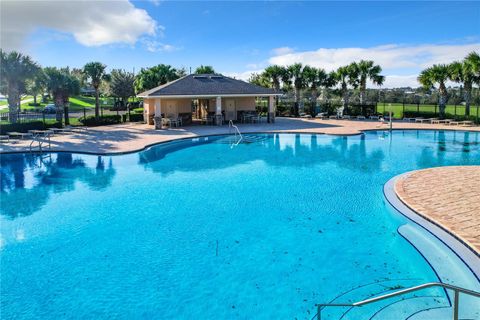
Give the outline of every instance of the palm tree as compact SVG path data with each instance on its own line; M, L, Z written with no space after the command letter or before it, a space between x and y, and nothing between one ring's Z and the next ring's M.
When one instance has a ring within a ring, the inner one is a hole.
M321 87L327 85L328 75L324 69L320 68L316 68L306 65L304 68L304 76L306 84L310 88L311 94L312 106L311 111L311 115L314 116L314 111L315 111L313 107L316 106L316 102L319 95L318 90Z
M213 67L211 66L206 65L206 66L201 65L195 69L195 74L215 74L215 71Z
M463 84L463 89L465 104L465 115L468 116L470 115L470 107L472 90L473 84L480 84L480 76L477 72L480 59L480 57L477 52L472 52L461 62L454 62L449 65L449 76L450 80Z
M445 109L447 98L447 91L445 83L450 77L450 70L448 66L444 64L438 64L426 69L422 71L418 77L418 81L423 85L425 89L432 89L438 83L439 101L439 109L440 117L444 119L445 113Z
M301 63L295 63L295 64L288 66L282 80L288 85L293 83L295 104L294 107L294 112L295 116L299 116L299 104L301 97L301 92L306 86L304 67Z
M54 98L56 109L56 120L61 123L62 119L62 111L64 111L65 117L65 124L69 125L68 106L69 98L71 95L78 94L80 87L80 82L77 77L71 74L68 68L64 68L60 69L53 67L48 67L44 69L44 71L47 77L47 88Z
M90 82L95 91L95 117L98 119L100 115L99 104L99 88L103 80L106 80L108 77L105 70L107 66L99 62L91 62L86 64L83 68L83 73L84 71L85 76Z
M47 79L46 75L45 74L42 69L39 69L33 78L26 81L26 89L27 93L32 95L34 102L33 100L34 105L37 105L37 97L38 95L43 93L46 87Z
M30 57L15 51L7 53L0 49L0 83L1 92L6 95L9 107L10 117L10 121L14 124L17 120L17 116L20 109L21 94L26 92L26 80L33 78L40 68Z
M374 65L374 62L370 60L366 61L362 60L357 64L355 64L357 68L356 72L357 72L359 78L357 78L360 91L360 104L364 104L365 100L365 96L366 90L367 80L371 80L373 84L377 85L381 85L385 82L385 77L381 75L382 69L379 65Z
M348 86L351 85L356 88L358 84L357 82L358 76L358 67L356 63L349 64L351 65L339 67L332 75L332 79L335 83L340 84L340 90L342 95L343 107L344 112L348 115L349 95Z
M285 74L286 73L286 69L284 67L276 65L271 65L264 70L263 74L264 74L266 78L268 78L271 83L273 88L276 92L280 92L280 85L282 78Z

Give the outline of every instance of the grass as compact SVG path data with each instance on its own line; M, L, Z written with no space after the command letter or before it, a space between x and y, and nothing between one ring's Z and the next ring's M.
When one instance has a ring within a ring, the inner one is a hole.
M391 108L395 118L403 118L403 104L399 103L386 103L384 108L384 103L378 103L377 108L377 112L382 113L388 113ZM435 112L435 105L420 105L419 112ZM456 113L459 116L464 116L465 111L465 107L457 104ZM480 115L480 106L471 106L470 111L471 116L477 116L477 109ZM445 112L449 114L455 114L455 105L447 105ZM417 111L417 105L409 104L410 105L405 104L405 111ZM436 111L438 114L439 109L437 105Z
M69 110L73 112L78 111L82 111L84 108L89 109L93 109L95 106L95 97L85 96L74 96L69 99L70 103ZM41 97L37 97L38 106L28 105L33 102L31 101L26 102L27 99L32 99L32 96L26 96L22 98L21 110L28 110L43 109L48 103L53 103L53 99L49 99L46 103L41 103ZM109 108L113 106L113 98L105 98L101 97L100 99L99 97L100 107ZM9 112L7 108L0 110L0 113L4 113ZM0 101L0 105L5 105L8 103L5 101Z

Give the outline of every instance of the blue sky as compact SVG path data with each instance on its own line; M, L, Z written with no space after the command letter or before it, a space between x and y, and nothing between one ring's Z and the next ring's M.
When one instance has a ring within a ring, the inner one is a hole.
M275 63L287 65L297 61L312 64L329 70L357 59L372 59L383 65L385 74L390 76L391 86L412 83L420 70L431 63L448 62L459 59L472 50L480 50L480 4L476 2L347 2L343 1L329 2L207 2L133 1L120 0L112 2L53 2L43 1L36 5L23 2L2 2L2 48L20 50L30 54L43 65L80 67L88 61L98 60L113 68L137 69L163 63L178 67L193 68L201 64L211 65L220 72L245 79L252 72L260 72L267 64ZM20 12L25 20L14 19ZM62 12L64 16L59 18L57 12Z

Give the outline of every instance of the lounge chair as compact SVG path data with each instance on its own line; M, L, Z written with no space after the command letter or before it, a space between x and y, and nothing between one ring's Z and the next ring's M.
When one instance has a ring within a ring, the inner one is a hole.
M2 141L7 140L8 143L10 141L10 139L9 135L0 135L0 142L4 142Z
M55 133L71 133L73 129L65 127L67 128L51 128L50 130L54 132Z
M358 120L364 120L367 118L364 116L360 115L355 118Z
M473 126L473 121L461 121L461 125L464 126Z
M13 138L14 137L21 138L22 140L26 138L24 137L31 137L29 138L33 137L33 134L31 133L12 132L7 132L7 134L8 136Z
M300 113L300 117L303 118L312 118L312 116L308 114L304 113Z
M319 113L314 117L317 118L324 120L322 119L328 119L328 115L325 113Z

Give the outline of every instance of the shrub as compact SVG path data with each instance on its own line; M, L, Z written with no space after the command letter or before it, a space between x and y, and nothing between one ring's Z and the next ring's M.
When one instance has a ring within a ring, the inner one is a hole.
M142 108L135 108L130 111L136 114L142 114L144 113L144 109Z
M144 120L144 116L142 112L142 114L138 114L132 113L131 113L129 118L128 115L129 114L124 114L122 117L123 122L128 122L126 121L135 122L143 122Z
M54 127L59 128L63 127L61 122L45 123L42 121L29 121L31 122L15 123L9 123L1 124L0 128L0 132L1 134L5 134L8 132L28 132L28 130L43 130Z
M94 126L109 125L121 123L121 119L122 120L120 115L105 115L98 118L98 121L95 116L91 115L93 116L88 116L85 118L83 117L79 118L79 123L80 121L83 125L90 126Z

